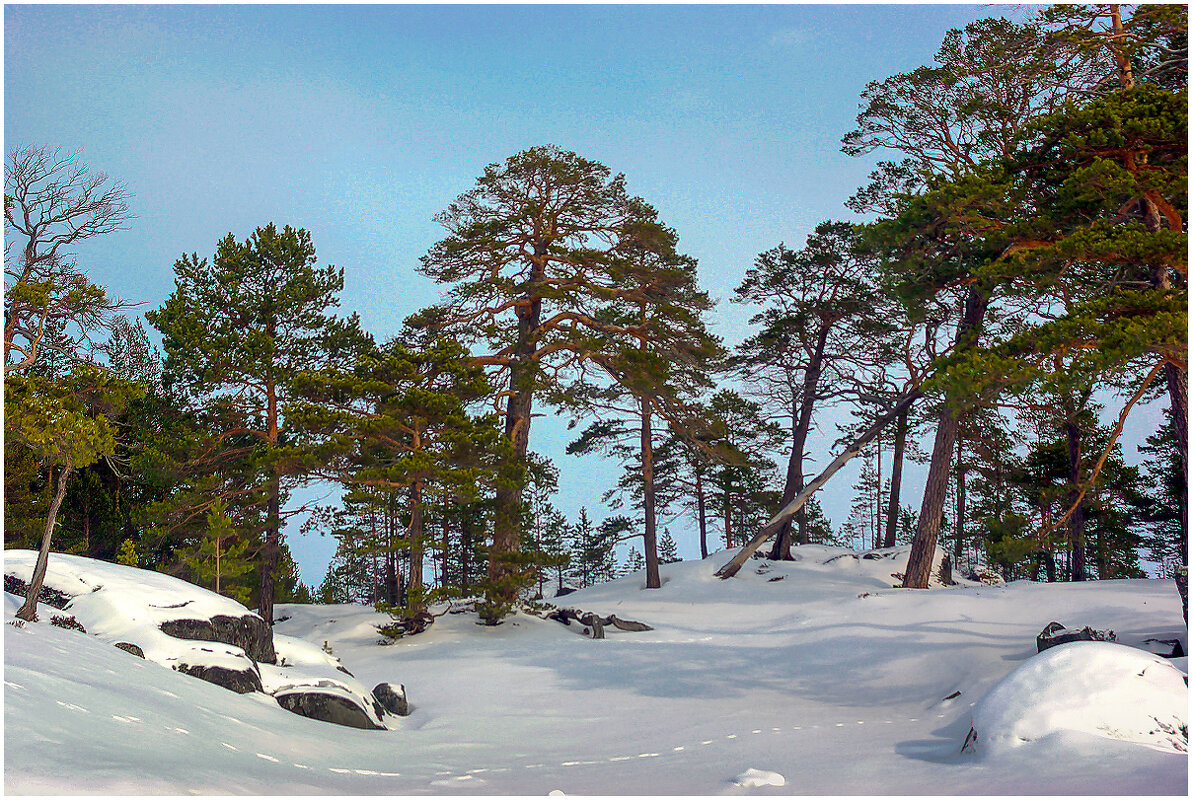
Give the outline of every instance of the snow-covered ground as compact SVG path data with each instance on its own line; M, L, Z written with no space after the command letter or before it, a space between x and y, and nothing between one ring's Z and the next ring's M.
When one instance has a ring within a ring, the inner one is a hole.
M1187 794L1188 760L1180 734L1153 732L1187 722L1186 661L1150 657L1125 645L1158 648L1145 639L1188 639L1172 581L1142 580L1043 585L1024 582L920 591L894 589L890 575L906 557L867 559L837 549L803 547L797 563L750 562L737 578L722 582L711 575L730 555L663 566L664 587L645 591L640 574L558 598L558 605L649 623L654 631L626 632L607 627L608 638L596 641L556 622L520 614L495 629L476 625L473 614L444 614L428 632L383 647L373 627L387 618L360 606L281 606L275 633L329 647L365 688L382 681L405 684L414 710L407 718L385 717L389 731L366 731L323 723L288 713L261 692L239 695L114 648L101 638L42 624L4 627L5 789L7 793L218 794L753 794ZM1077 642L1036 655L1035 635L1052 621L1116 631L1119 645ZM978 741L961 752L972 727ZM8 621L18 601L6 596Z

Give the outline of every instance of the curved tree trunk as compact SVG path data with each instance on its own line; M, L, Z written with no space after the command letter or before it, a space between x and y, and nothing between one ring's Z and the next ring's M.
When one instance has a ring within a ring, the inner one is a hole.
M945 403L939 414L937 430L922 502L903 587L908 588L927 588L933 559L941 525L951 462L959 426L957 414ZM970 346L975 342L989 302L989 295L977 285L971 285L967 293L962 317L955 340L957 350Z
M47 521L34 571L30 581L25 601L15 615L17 618L27 621L32 621L36 618L37 598L41 591L48 565L48 558L57 514L64 497L68 480L72 472L71 466L63 466L60 471L54 497L48 510Z

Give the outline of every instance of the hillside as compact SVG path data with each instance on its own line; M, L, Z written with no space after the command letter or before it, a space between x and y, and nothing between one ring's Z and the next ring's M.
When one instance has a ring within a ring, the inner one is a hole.
M644 591L641 576L631 576L557 599L559 605L648 623L651 632L614 631L598 641L553 621L520 614L495 629L478 626L472 614L443 614L428 632L382 647L373 626L387 618L360 606L280 606L275 633L326 647L367 688L379 682L404 683L414 709L407 718L386 718L389 731L363 731L293 716L259 693L239 695L114 648L97 637L41 623L4 627L5 789L8 793L247 794L737 794L1186 794L1188 762L1179 733L1165 737L1145 721L1187 721L1184 659L1155 659L1126 645L1162 651L1151 639L1187 639L1178 596L1170 581L1132 580L1047 585L1024 582L915 591L892 588L890 576L907 552L864 555L815 546L800 548L798 563L750 562L737 579L721 582L711 575L728 555L663 566L663 589ZM1035 636L1054 619L1072 628L1112 629L1119 644L1079 643L1058 647L1033 660L1036 671L999 685L997 716L981 699L1036 652ZM1104 688L1073 709L1057 685ZM961 752L978 709L981 724L1006 730L978 732L977 746ZM6 594L7 622L18 603Z

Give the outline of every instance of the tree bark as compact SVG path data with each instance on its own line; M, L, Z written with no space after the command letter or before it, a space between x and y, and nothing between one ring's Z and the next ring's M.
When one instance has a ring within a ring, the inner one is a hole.
M48 511L46 524L37 560L24 603L16 613L14 617L31 622L36 618L37 598L43 586L48 564L48 558L57 514L64 497L68 480L72 472L71 466L63 466L60 471L54 496Z
M1188 544L1189 525L1188 485L1189 480L1188 463L1188 406L1187 391L1188 377L1186 371L1171 363L1165 363L1165 375L1168 387L1173 429L1178 446L1184 479L1181 483L1180 523L1182 550L1182 562L1186 567L1189 563Z
M695 485L697 498L698 512L698 522L701 557L704 560L708 555L707 532L706 504L703 483L703 474L701 468L697 467L695 471Z
M1084 581L1086 577L1086 566L1084 536L1085 512L1084 500L1077 497L1080 492L1081 440L1081 431L1075 419L1076 410L1069 407L1069 417L1065 424L1069 467L1070 505L1076 504L1068 522L1071 553L1070 569L1072 581Z
M266 536L262 549L261 579L258 611L268 627L272 628L275 593L275 581L280 545L280 479L275 475L269 479L268 491Z
M648 399L642 398L640 402L641 417L640 436L640 446L642 465L644 529L643 540L647 579L646 588L661 588L657 546L656 517L656 504L654 478L651 409Z
M829 330L829 325L821 325L804 377L797 414L793 416L792 446L783 494L781 500L781 507L789 503L803 489L804 481L803 460L823 363L823 356ZM784 525L776 538L770 554L771 559L792 561L791 546L791 520ZM806 514L802 507L797 515L799 544L807 544Z
M895 547L897 526L900 509L901 481L908 426L910 406L897 416L894 438L890 495L888 507L884 543L884 548L891 548Z
M422 489L421 482L415 481L411 487L411 519L409 531L410 557L408 588L416 596L423 585L424 553L424 528L422 502ZM423 610L424 606L420 600L417 604L419 612Z
M956 492L957 501L956 516L956 531L953 552L953 568L959 570L964 548L964 539L966 508L966 484L965 480L966 468L960 461L961 450L958 446L958 457Z
M763 543L777 532L783 523L791 519L813 494L819 489L846 463L860 452L862 448L880 432L882 428L923 394L917 387L901 398L892 409L877 419L874 424L856 439L840 454L787 505L780 510L771 521L742 548L730 562L720 568L715 575L723 579L730 578L736 574L750 556L760 548Z
M937 430L915 535L903 584L904 588L927 588L940 529L947 490L949 470L959 426L957 415L946 402L939 414ZM955 351L971 346L976 340L989 300L988 294L977 285L971 285L966 295L963 314L955 340Z

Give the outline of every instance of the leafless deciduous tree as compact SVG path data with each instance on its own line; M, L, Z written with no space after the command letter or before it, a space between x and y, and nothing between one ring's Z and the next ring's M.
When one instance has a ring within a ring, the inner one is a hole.
M109 298L103 288L91 282L76 263L72 248L77 242L124 228L132 217L127 204L129 193L124 185L101 172L93 172L77 155L36 147L23 147L10 152L5 164L5 225L4 374L33 366L40 352L54 348L73 349L89 342L92 335L105 327L113 311L127 304ZM47 335L59 330L66 341L58 342Z

